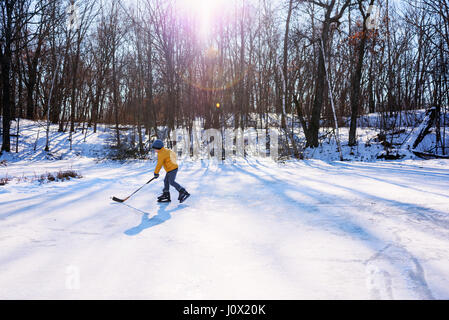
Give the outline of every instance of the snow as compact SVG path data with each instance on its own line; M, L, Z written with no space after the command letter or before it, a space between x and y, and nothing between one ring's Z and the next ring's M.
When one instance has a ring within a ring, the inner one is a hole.
M359 144L353 148L343 144L344 159L357 160L339 162L335 141L332 135L318 148L304 150L305 160L273 162L269 159L254 158L226 160L223 164L210 160L181 159L177 179L192 195L185 203L179 204L174 189L171 204L157 204L156 197L161 193L163 176L147 185L124 203L112 202L110 197L124 198L152 178L155 162L151 153L146 160L112 161L106 159L113 131L100 125L97 132L77 130L73 137L73 149L69 149L67 132L57 132L57 127L51 126L50 154L45 152L45 130L32 121L21 121L19 153L4 153L0 158L0 178L9 177L8 183L0 187L0 299L449 299L449 160L420 160L412 156L395 161L377 160L376 155L384 148L374 139L379 132L370 127L358 129ZM41 174L72 170L83 176L79 179L40 183ZM405 141L411 129L395 137L397 145ZM347 141L348 128L341 128L341 140ZM372 114L365 121L375 121ZM15 138L11 147L15 151Z
M99 162L89 158L73 158L59 161L42 160L36 161L22 160L9 163L0 170L12 177L64 170L71 167L84 177L70 181L45 183L12 181L0 189L0 299L325 299L449 299L449 162L444 160L411 160L387 162L326 162L319 160L277 163L266 160L243 160L221 164L211 161L181 162L177 180L193 195L184 203L157 204L155 200L162 187L162 178L150 183L123 204L112 202L110 196L125 197L152 178L153 161ZM178 194L172 189L172 199Z

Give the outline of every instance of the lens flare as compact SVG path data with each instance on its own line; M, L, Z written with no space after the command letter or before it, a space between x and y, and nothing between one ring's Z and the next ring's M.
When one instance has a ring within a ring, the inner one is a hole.
M186 14L194 18L197 23L198 30L200 34L203 38L207 38L213 30L213 26L214 22L220 14L227 2L226 0L178 0L178 6L184 14Z

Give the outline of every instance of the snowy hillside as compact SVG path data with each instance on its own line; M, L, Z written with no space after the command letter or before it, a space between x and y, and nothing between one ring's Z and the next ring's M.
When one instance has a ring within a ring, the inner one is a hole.
M26 160L30 161L49 160L57 160L81 157L102 159L110 152L106 146L113 136L113 130L104 125L99 125L96 133L94 133L92 128L77 128L76 132L72 134L72 149L70 150L69 132L58 132L58 125L50 125L49 142L49 153L44 151L46 140L46 123L42 121L37 122L21 119L19 124L20 126L20 131L18 149L16 154L16 146L17 142L16 137L11 137L11 153L0 156L0 159L11 161ZM13 122L11 132L15 132L17 127L17 122Z
M19 144L16 152L16 137L11 138L11 153L1 155L0 160L11 161L27 160L31 161L46 160L55 160L81 158L87 158L100 160L116 158L114 149L109 146L116 144L114 126L99 125L96 134L92 128L80 127L73 133L71 150L68 132L58 132L58 125L50 126L49 153L44 151L46 140L46 123L26 120L20 120ZM402 145L416 129L416 127L424 117L424 110L412 113L402 113L387 119L390 126L394 127L393 134L376 129L380 121L380 115L376 113L360 117L357 133L358 144L352 147L348 146L349 128L345 127L340 128L340 139L342 143L342 153L345 160L363 161L368 162L378 161L386 146L393 150L400 149ZM305 139L303 131L298 122L295 126L295 137L304 159L317 159L325 161L335 161L340 159L333 128L322 128L320 134L322 142L318 148L305 148ZM121 130L122 142L136 149L137 143L137 130ZM435 132L431 132L418 147L417 151L430 152L435 151ZM280 117L270 113L269 120L270 125L279 125ZM401 159L417 159L419 158L410 152L402 152ZM143 143L147 151L150 142L148 137L142 130ZM199 118L196 122L196 128L199 132L203 131L202 122ZM246 133L246 137L254 138L255 132L253 128ZM442 135L449 136L449 127L446 127L444 132L442 127ZM152 159L156 156L150 152L143 157ZM165 136L166 132L166 127L159 127L159 131ZM248 147L246 151L249 158L254 155ZM15 132L17 123L13 122L11 132ZM273 129L278 131L279 138L284 138L284 134L277 129ZM203 152L201 158L206 159L207 155ZM265 121L258 124L264 126ZM253 124L257 124L256 118ZM448 118L445 123L449 123Z
M73 138L73 151L68 150L67 133L52 132L51 149L53 157L46 157L43 150L45 135L41 130L35 153L30 151L37 137L34 124L25 122L19 154L3 155L0 176L9 178L8 182L0 187L0 299L102 299L106 298L173 299L449 299L449 160L418 160L345 162L314 160L277 162L252 158L223 162L181 160L177 179L192 195L184 204L178 204L176 191L171 189L173 202L159 205L155 198L161 193L163 176L149 184L124 203L113 202L110 198L128 196L152 177L155 163L151 160L116 161L98 160L107 154L106 146L110 135L101 128L97 134L87 132L85 144L83 133L77 132ZM41 181L34 177L72 169L82 176L68 181ZM367 141L372 137L366 128Z

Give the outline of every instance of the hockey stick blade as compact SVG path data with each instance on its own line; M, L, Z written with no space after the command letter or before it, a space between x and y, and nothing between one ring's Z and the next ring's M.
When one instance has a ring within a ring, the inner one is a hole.
M113 199L111 200L122 203L123 202L127 200L127 198L123 199L116 198L115 196L111 198Z

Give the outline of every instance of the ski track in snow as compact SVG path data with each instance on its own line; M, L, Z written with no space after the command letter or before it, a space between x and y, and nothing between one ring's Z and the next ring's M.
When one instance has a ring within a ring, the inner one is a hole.
M156 204L156 196L161 193L163 176L145 187L123 204L112 202L110 196L125 197L152 177L154 163L149 161L97 163L90 159L81 158L76 160L13 162L2 168L2 176L18 177L28 176L72 168L82 174L83 178L69 181L40 184L36 182L12 182L0 188L0 299L52 298L56 299L105 298L170 299L449 299L449 162L440 160L368 163L308 161L279 163L255 159L223 164L207 161L181 163L177 179L192 195L184 204L178 204L176 191L172 190L172 203Z

